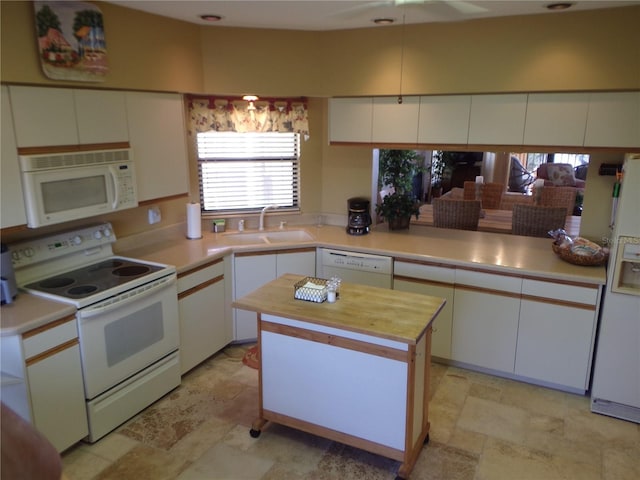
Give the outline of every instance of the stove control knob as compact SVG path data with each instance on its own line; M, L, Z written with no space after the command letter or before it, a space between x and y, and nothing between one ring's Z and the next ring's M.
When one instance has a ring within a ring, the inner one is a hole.
M100 230L96 230L94 233L94 237L97 241L98 240L102 238L102 232Z
M103 235L106 237L110 237L112 233L110 229L109 228L105 228L103 232Z
M71 238L71 242L75 245L79 245L82 243L82 239L81 236L77 235Z

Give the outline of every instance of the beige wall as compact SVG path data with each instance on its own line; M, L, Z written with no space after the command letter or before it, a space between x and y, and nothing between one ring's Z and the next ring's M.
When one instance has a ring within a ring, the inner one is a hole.
M329 146L326 131L327 97L345 95L398 95L400 88L400 55L402 26L326 32L311 32L203 27L148 14L102 2L95 2L103 11L111 72L104 83L57 82L46 78L41 71L37 54L32 2L0 2L0 80L4 83L17 83L236 95L250 93L266 96L308 96L311 139L302 145L302 209L307 213L319 212L345 214L347 197L371 195L372 148ZM640 6L617 9L480 20L451 24L410 25L406 26L402 94L534 91L611 90L640 88L640 43L636 32L640 19ZM126 234L146 229L146 206L117 216L115 220ZM159 226L184 219L184 200L163 201L163 221ZM589 188L607 190L607 184L590 172ZM591 231L598 235L608 217L595 219ZM191 200L197 200L197 186L192 177ZM589 220L583 219L587 226L592 214L585 204Z

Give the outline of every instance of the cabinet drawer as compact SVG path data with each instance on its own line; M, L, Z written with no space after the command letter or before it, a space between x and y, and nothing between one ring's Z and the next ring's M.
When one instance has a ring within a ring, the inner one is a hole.
M26 360L71 340L75 339L78 335L75 317L67 317L44 326L24 333L23 337L24 355Z
M523 296L541 297L541 300L550 299L573 302L590 305L596 305L598 300L599 288L596 286L591 287L561 284L553 282L540 281L529 279L523 279L522 292Z
M453 284L455 280L455 268L450 268L431 265L397 261L394 264L394 275L402 276L433 281L442 283Z
M192 270L179 275L178 282L178 293L181 293L189 289L199 285L216 277L224 275L224 264L223 259L219 259L212 264L196 268Z
M492 290L520 294L522 286L522 279L516 276L489 274L491 273L461 269L455 269L455 281L456 285L465 286L477 287L484 290Z

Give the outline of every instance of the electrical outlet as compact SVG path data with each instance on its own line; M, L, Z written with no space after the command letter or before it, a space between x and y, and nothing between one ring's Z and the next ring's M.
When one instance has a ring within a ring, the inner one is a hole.
M159 207L158 206L154 206L148 209L148 222L149 224L153 224L157 223L161 221L161 212Z

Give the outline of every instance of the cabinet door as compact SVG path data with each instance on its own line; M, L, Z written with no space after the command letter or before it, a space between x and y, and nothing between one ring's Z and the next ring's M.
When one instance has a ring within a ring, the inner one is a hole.
M290 273L309 276L315 276L316 260L315 249L314 251L300 252L278 253L276 259L276 278L286 273Z
M454 304L452 338L452 359L473 365L509 373L513 373L514 367L520 303L521 279L517 278L457 269L456 274L456 283L454 293Z
M73 93L73 89L9 86L16 137L18 147L29 147L67 145L77 145L79 140Z
M500 94L496 95L472 95L468 144L522 145L523 141L527 96L526 94Z
M126 92L126 101L130 142L136 167L136 172L139 201L149 200L188 193L188 164L186 142L186 130L184 120L183 103L180 95L155 93Z
M27 224L23 195L16 141L11 114L11 105L7 86L1 86L1 113L0 124L1 132L0 183L0 228L4 228L19 225Z
M225 299L224 276L216 276L184 292L179 295L180 337L180 350L181 374L185 373L227 345L231 340L227 332L225 317Z
M560 145L583 146L584 140L589 100L589 95L585 93L568 93L564 94L529 94L526 113L526 121L524 135L524 145L551 145L556 146Z
M276 278L276 254L260 255L236 256L234 262L234 283L235 287L234 298L240 298L272 280ZM253 340L257 339L257 317L255 312L238 309L234 309L234 340L238 342Z
M64 450L88 435L88 430L82 373L81 369L79 344L77 342L53 354L37 360L31 363L27 360L27 370L34 426L45 435L58 451Z
M523 280L523 298L521 306L515 373L523 376L584 392L588 388L597 317L597 307L600 290L597 286L590 287L569 285L528 279Z
M125 93L120 91L92 90L74 90L75 105L79 137L79 143L84 144L90 144L120 142L129 141L125 100Z
M454 302L454 289L455 269L431 265L395 261L394 266L394 279L393 288L402 291L417 293L443 298L447 301L445 305L433 322L431 354L436 357L447 359L451 359L451 351L452 329Z
M380 143L407 143L416 144L418 135L419 97L403 97L403 104L398 104L396 97L375 97L373 101L373 118L372 141Z
M640 148L640 92L602 92L590 94L585 141L584 146L619 147Z
M330 142L351 142L370 143L372 138L373 99L369 97L364 98L337 98L329 99L329 136Z
M420 97L420 103L418 127L418 143L433 143L466 144L468 139L471 95L449 95L447 96L426 96Z

